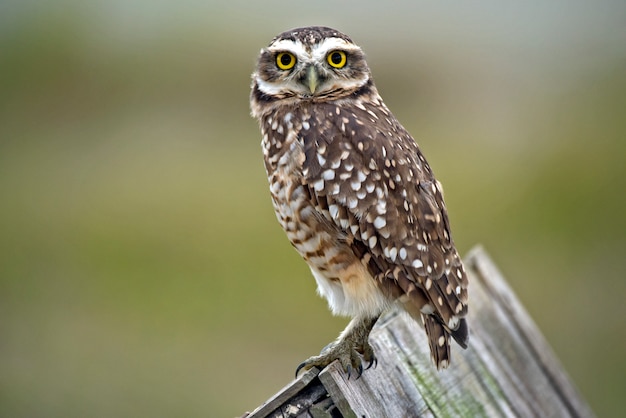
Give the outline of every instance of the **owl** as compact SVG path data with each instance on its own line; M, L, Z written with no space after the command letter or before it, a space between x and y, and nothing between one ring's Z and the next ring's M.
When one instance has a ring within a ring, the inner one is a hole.
M467 275L452 239L442 188L413 138L388 109L378 92L363 52L347 35L327 27L303 27L279 34L261 51L252 79L250 100L252 116L259 121L265 166L275 213L289 240L311 269L319 294L326 299L333 313L353 318L343 332L319 354L304 361L296 370L323 367L338 359L346 373L359 375L377 361L368 340L369 333L382 312L395 307L405 311L425 329L433 362L439 370L450 364L450 336L463 348L467 347L469 334L466 316L468 308Z

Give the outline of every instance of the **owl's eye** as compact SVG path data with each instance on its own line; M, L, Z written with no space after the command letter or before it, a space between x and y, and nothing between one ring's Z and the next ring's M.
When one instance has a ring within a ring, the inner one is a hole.
M276 64L280 70L288 70L294 67L296 63L296 57L292 54L288 52L282 52L277 55L276 60Z
M333 51L329 53L327 57L327 61L332 67L337 68L342 68L346 65L347 59L346 53L342 51Z

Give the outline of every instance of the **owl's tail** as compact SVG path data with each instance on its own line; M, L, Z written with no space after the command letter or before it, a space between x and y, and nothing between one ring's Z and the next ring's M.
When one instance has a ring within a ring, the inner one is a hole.
M426 290L418 286L404 274L398 274L397 284L405 293L402 305L405 310L414 320L423 324L427 337L432 359L438 370L448 368L450 361L450 336L463 348L467 348L469 337L469 328L465 317L454 314L449 304L443 304L449 299L436 298L440 295L446 295L444 291L438 290L443 283L437 280L429 289L438 292L433 295L429 294ZM446 323L443 319L441 313L434 310L433 306L438 306L442 309L447 308L448 317L455 319ZM443 302L434 304L433 299L439 299ZM458 299L454 299L454 307L459 303ZM465 310L458 313L464 314L467 308L463 306ZM449 296L450 300L455 295Z
M450 335L463 349L467 348L469 336L469 332L466 319L462 317L456 330L451 330L435 315L422 314L421 317L427 336L432 360L436 365L438 370L447 368L450 363Z

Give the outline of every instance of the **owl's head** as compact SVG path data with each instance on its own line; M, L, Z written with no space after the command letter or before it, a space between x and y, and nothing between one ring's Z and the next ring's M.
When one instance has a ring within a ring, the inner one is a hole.
M277 100L302 100L319 101L334 100L350 95L365 86L372 83L370 71L365 60L364 52L347 36L336 30L325 27L306 27L291 30L276 36L267 47L261 50L256 69L252 76L253 95L257 95L260 100L268 101Z

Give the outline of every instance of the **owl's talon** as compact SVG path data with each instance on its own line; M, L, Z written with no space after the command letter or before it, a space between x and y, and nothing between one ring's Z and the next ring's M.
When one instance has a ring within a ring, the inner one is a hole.
M301 370L306 366L306 362L303 362L297 366L295 373L295 377L297 380L300 370Z
M368 365L365 369L366 370L368 370L373 367L375 368L377 365L378 361L376 357L372 357L374 358L370 359Z
M363 365L361 362L358 367L358 377L357 375L356 380L360 379L360 378L362 375L364 370Z
M297 366L295 376L297 378L301 370L308 370L314 367L322 369L337 359L342 368L347 375L348 379L353 375L354 371L357 371L357 378L362 375L364 368L361 358L358 352L345 344L337 344L321 355L311 357Z
M352 372L352 367L353 366L349 365L345 368L345 372L346 370L348 380L350 379Z
M371 329L378 318L365 318L355 319L348 326L340 338L324 347L319 355L311 357L300 364L296 370L296 377L302 369L307 370L313 367L317 367L322 369L337 359L349 380L354 374L358 380L360 378L364 370L368 369L377 362L373 349L367 340Z
M369 369L373 366L377 364L377 359L374 353L374 351L370 344L366 341L365 341L361 348L358 350L361 354L363 356L363 360L367 363L367 367L364 369L367 370Z

